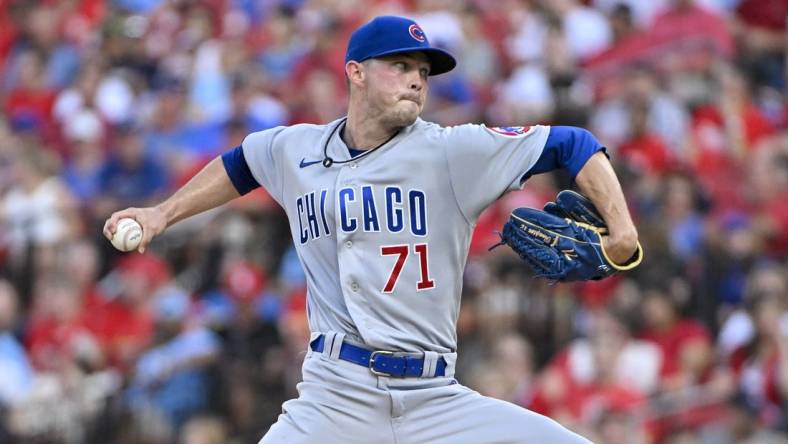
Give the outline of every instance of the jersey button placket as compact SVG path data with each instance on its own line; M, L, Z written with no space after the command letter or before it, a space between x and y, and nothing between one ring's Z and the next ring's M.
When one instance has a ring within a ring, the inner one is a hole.
M353 243L350 239L353 233L346 233L339 230L337 234L337 241L339 265L339 271L341 279L346 282L344 289L349 290L355 294L359 292L360 286L353 275L347 272L354 270L353 261L354 263L354 254L351 248ZM352 186L354 182L353 174L351 174L350 164L344 164L337 173L336 182L338 189L342 187ZM341 217L339 204L335 208L335 217L338 222ZM354 217L352 208L348 207L348 215Z

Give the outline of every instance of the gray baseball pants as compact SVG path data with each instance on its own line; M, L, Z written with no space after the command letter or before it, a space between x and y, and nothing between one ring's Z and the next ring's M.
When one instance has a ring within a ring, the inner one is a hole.
M536 444L590 444L588 440L570 431L551 419L507 402L483 396L459 383L451 377L415 378L393 378L374 375L367 367L337 359L341 338L321 353L308 350L303 366L303 381L296 386L300 397L283 403L283 412L259 444L304 444L308 443L335 444L507 444L511 443Z

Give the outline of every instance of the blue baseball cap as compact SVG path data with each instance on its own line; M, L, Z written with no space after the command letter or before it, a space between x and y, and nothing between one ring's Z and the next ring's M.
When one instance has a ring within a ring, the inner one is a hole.
M355 30L349 40L346 54L345 63L352 61L361 62L368 59L408 52L420 52L426 55L431 65L430 76L448 72L456 66L456 61L452 55L442 49L431 47L429 42L424 32L415 21L407 18L395 16L379 16Z

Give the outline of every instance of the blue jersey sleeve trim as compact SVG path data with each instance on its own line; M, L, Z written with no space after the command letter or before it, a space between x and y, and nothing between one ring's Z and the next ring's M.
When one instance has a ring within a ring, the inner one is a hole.
M221 155L224 167L232 183L241 196L261 186L253 176L244 155L242 147L239 146Z
M541 155L532 168L522 177L523 182L533 175L551 171L562 167L569 172L573 181L589 158L598 151L607 151L588 130L579 127L563 126L552 126Z

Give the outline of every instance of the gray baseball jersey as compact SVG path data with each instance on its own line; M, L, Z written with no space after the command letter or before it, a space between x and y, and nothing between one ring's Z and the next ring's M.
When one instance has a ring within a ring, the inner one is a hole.
M472 124L446 128L419 119L379 148L353 157L340 137L342 119L327 125L300 125L280 127L248 135L241 148L253 176L278 201L288 214L293 240L307 277L309 322L313 340L322 335L326 338L323 352L307 351L298 398L285 403L278 421L261 440L261 444L294 444L318 442L329 444L406 443L589 443L550 419L503 401L485 397L459 384L452 378L456 346L456 322L459 309L463 271L474 224L482 210L507 191L520 189L522 177L539 159L551 129L546 126L493 128ZM370 349L424 353L424 376L431 376L439 355L447 361L445 376L400 379L374 374L367 368L338 359L345 341L365 344ZM337 162L327 168L322 165L325 154Z
M550 131L547 126L493 128L473 124L445 127L419 119L377 149L352 158L337 129L345 123L341 119L326 125L305 124L275 128L248 135L241 147L253 176L287 212L295 246L307 277L309 326L313 332L341 332L349 339L381 350L452 352L456 350L456 328L464 267L474 225L481 211L507 191L520 189L522 176L537 162ZM324 146L329 157L339 162L327 168L322 164Z

